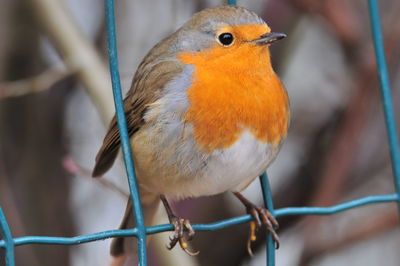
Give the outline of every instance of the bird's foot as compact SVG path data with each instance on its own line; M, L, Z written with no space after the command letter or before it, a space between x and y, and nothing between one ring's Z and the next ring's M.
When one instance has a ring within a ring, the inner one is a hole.
M259 207L254 205L249 207L246 205L247 213L251 215L255 220L249 222L250 228L249 236L247 244L247 250L250 255L253 255L251 247L251 242L255 242L257 238L256 235L256 231L264 224L266 228L271 234L273 239L276 244L276 249L279 249L280 241L275 229L277 229L279 226L277 221L267 209Z
M193 237L195 233L189 221L189 220L174 216L170 218L170 223L175 226L174 227L175 229L174 234L170 239L170 244L166 247L170 250L175 247L178 242L180 246L189 256L194 256L199 254L199 251L193 252L188 249L189 245L188 245L187 241L190 241ZM186 227L187 231L184 231ZM185 236L188 236L186 240Z
M252 257L253 253L251 247L251 243L257 240L256 231L263 225L265 225L267 230L271 233L273 239L276 244L276 249L278 249L280 245L279 238L275 230L279 227L277 220L273 216L267 209L257 206L245 198L239 193L235 192L235 196L245 205L247 213L251 215L255 219L249 222L250 227L249 236L247 243L247 251Z
M199 254L199 251L193 252L188 249L189 246L187 242L191 240L195 233L188 219L184 219L176 216L173 212L168 202L168 201L164 195L160 195L160 198L166 210L168 217L169 221L174 227L174 234L170 238L170 244L166 247L170 250L176 246L177 242L183 250L190 256L194 256Z

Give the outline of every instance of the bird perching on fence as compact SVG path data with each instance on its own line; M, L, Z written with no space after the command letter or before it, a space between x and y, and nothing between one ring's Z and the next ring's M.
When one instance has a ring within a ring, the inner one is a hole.
M232 6L219 6L201 11L174 33L161 41L150 51L140 64L124 101L124 105L144 213L146 226L152 225L152 219L161 199L165 207L170 221L176 229L169 246L170 250L178 243L189 255L198 254L188 250L186 235L190 240L194 232L188 220L175 216L166 198L182 198L212 195L230 191L245 205L246 209L255 219L250 222L249 253L251 241L255 241L255 230L264 223L278 244L279 240L274 228L278 223L266 209L256 206L239 194L273 162L287 133L290 115L286 90L272 68L270 58L269 45L285 37L285 34L272 32L268 26L257 14L242 7ZM96 159L93 176L101 176L113 165L120 147L120 139L117 122L114 116ZM112 243L111 254L117 256L133 250L133 241L117 237ZM121 230L133 226L133 215L130 200L121 225Z

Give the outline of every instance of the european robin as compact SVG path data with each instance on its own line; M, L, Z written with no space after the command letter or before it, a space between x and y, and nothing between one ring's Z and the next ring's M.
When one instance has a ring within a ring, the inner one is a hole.
M190 255L185 236L192 237L194 233L188 220L174 215L166 198L180 198L207 196L230 191L246 206L247 212L255 218L250 222L249 253L251 241L255 240L254 230L264 223L278 243L278 237L274 230L278 223L268 211L255 205L239 194L273 162L287 133L289 118L288 96L284 87L271 67L269 45L285 37L284 33L274 33L258 15L242 7L225 5L207 9L196 14L178 30L154 46L140 64L124 101L124 106L144 212L146 227L150 224L161 199L165 207L170 221L176 229L169 246L170 250L178 243ZM101 176L111 167L115 160L120 146L120 139L117 122L114 116L96 159L93 176ZM128 251L127 239L117 238L112 242L111 255L121 255ZM129 202L120 228L125 230L133 220L131 203Z

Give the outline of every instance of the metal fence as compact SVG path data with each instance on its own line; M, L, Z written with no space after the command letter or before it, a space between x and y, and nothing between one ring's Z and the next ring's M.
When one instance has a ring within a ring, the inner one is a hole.
M26 237L13 238L5 216L0 207L0 225L3 238L0 242L0 248L5 249L6 266L15 266L14 253L14 247L19 245L34 244L75 245L113 237L128 236L136 237L138 245L138 257L139 265L147 265L146 234L153 234L173 230L173 225L167 224L145 227L140 202L134 167L125 117L123 103L118 66L117 46L114 11L114 0L105 0L105 4L108 35L108 52L115 106L122 143L122 149L129 183L130 195L132 199L135 216L136 227L132 229L120 230L112 230L72 237L24 236ZM274 209L268 181L267 174L263 174L260 178L265 204L271 213L276 217L291 215L328 215L368 204L387 202L397 202L398 209L400 215L400 153L396 126L391 97L391 93L388 74L384 52L377 0L368 0L370 20L377 65L383 107L385 118L387 134L389 142L393 176L396 194L375 195L357 199L330 207L294 207ZM238 224L249 222L252 218L249 214L209 224L194 224L193 229L197 231L211 231ZM272 237L268 232L267 241L267 266L275 266L275 247ZM227 0L228 4L235 5L237 0Z

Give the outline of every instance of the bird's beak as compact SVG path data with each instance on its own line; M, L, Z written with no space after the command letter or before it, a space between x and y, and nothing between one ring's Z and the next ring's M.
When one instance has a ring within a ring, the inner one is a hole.
M261 37L252 41L252 42L258 45L264 45L271 44L286 37L287 37L287 35L283 33L269 32L271 33L267 33L260 36Z

